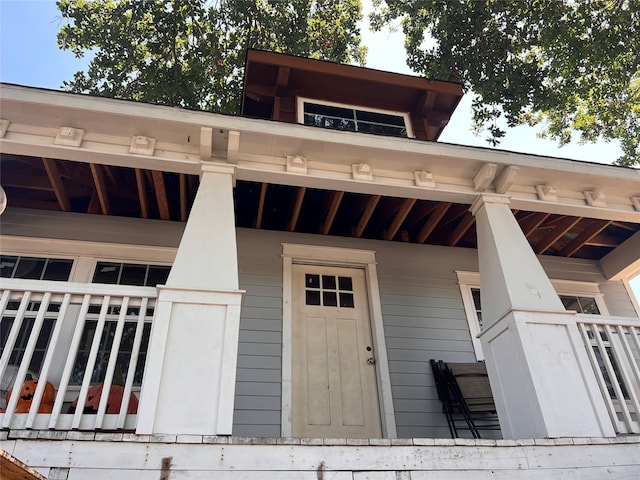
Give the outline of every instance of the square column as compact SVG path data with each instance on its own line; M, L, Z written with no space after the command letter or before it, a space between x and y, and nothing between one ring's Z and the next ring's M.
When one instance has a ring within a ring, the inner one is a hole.
M476 217L483 317L486 326L480 337L504 438L535 438L616 436L610 421L575 320L575 313L566 311L564 307L511 211L508 196L485 194L478 197L470 209Z
M233 179L234 167L223 165L203 165L200 183L166 286L159 286L155 315L149 346L141 395L136 434L171 434L230 435L232 431L240 313L243 291L238 289L238 270L233 198Z

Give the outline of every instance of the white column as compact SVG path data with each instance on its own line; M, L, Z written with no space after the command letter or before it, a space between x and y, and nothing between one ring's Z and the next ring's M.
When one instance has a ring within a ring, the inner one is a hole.
M484 329L480 337L504 438L598 437L615 435L593 373L575 321L575 313L566 311L511 211L508 196L485 194L478 197L470 209L476 218Z
M223 165L207 165L203 167L198 190L166 286L158 286L158 297L139 407L137 433L220 435L230 435L232 431L240 310L243 291L238 290L238 271L233 199L233 181L234 167Z

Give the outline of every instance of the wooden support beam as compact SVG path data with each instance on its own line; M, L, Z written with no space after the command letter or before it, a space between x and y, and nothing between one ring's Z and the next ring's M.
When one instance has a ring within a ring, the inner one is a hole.
M559 253L563 256L570 257L576 253L581 248L611 224L612 220L594 220L589 227L584 229L581 234L577 236L563 248Z
M538 227L548 219L551 214L549 213L535 213L526 217L521 220L520 225L524 235L528 238Z
M90 168L94 183L102 214L106 215L110 214L110 206L108 197L108 193L104 179L104 177L98 164L91 163Z
M321 226L320 233L325 235L329 233L334 220L343 197L345 192L339 191L333 192L330 207L325 220Z
M179 177L179 185L180 207L180 221L185 222L187 219L187 189L186 174L180 172Z
M396 213L396 214L388 229L385 229L383 236L383 240L391 240L393 239L416 202L416 199L405 199L400 207Z
M475 222L475 216L471 212L467 212L465 215L453 231L448 241L448 246L455 246L460 240L467 232Z
M153 170L152 173L153 183L159 210L160 218L163 220L170 220L170 213L168 199L164 181L164 175L162 171Z
M96 191L94 190L91 195L91 196L87 209L87 213L90 214L98 214L101 212L100 207L100 202Z
M444 202L439 204L427 220L417 235L416 240L417 243L425 243L428 238L442 219L449 209L453 203L449 202Z
M2 170L1 183L4 188L15 188L31 190L36 190L50 192L53 190L52 184L49 178L44 176L35 176L15 173Z
M357 225L352 229L352 233L354 237L359 238L361 237L367 225L381 198L381 195L372 195L368 200L363 212Z
M306 191L306 187L299 187L296 194L296 198L292 215L287 227L288 231L295 231L296 226L299 216L303 202Z
M48 177L61 210L66 212L71 210L71 207L68 195L63 183L58 167L55 160L42 157L42 160Z
M565 216L560 219L552 230L540 241L535 245L534 250L536 254L542 254L557 241L574 227L581 219L581 217L573 217Z
M261 228L261 224L264 210L265 199L268 186L268 183L263 183L261 187L260 197L258 206L258 210L256 218L254 222L254 228L259 229Z
M137 188L138 192L138 196L141 210L141 217L146 219L149 218L149 208L146 189L146 185L144 172L140 169L136 167L135 171Z

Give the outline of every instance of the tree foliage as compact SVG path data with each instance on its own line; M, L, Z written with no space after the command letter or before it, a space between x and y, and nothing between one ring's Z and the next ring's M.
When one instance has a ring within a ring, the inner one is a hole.
M364 63L366 49L360 45L358 21L362 18L361 0L93 0L58 0L57 7L67 22L58 33L59 48L71 50L78 58L88 54L93 56L86 71L77 72L72 80L64 82L63 87L71 91L191 108L236 113L239 108L245 57L248 48L256 48L345 63L353 62Z
M577 132L582 142L594 142L600 138L620 141L624 155L616 162L627 165L640 163L640 1L636 0L397 0L373 0L377 11L370 17L375 28L400 23L404 33L409 67L430 77L463 82L466 88L474 92L473 119L477 130L487 126L490 141L496 144L505 133L497 120L504 119L508 126L542 124L545 128L543 135L566 145Z

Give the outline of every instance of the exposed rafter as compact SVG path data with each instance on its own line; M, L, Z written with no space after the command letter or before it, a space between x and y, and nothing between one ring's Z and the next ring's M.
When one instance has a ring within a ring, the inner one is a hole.
M425 243L426 241L452 205L452 203L448 202L442 202L437 207L429 217L419 232L416 237L416 243Z
M288 231L295 231L295 230L301 209L305 195L306 191L306 187L298 187L296 194L296 198L291 218L288 223L287 228Z
M328 234L332 226L339 207L345 192L339 191L335 191L332 195L329 210L326 217L325 221L322 223L320 231L321 234Z
M268 187L268 183L264 183L261 185L261 189L257 213L254 223L254 228L260 229L261 227L264 209L265 200Z
M361 237L375 210L381 198L381 195L372 195L368 200L360 218L356 226L352 229L352 233L354 237L359 238Z
M70 211L71 209L69 198L68 196L55 160L46 158L43 158L42 160L53 190L59 205L62 211Z
M416 202L416 199L405 199L396 214L396 215L387 230L386 228L383 235L383 239L388 240L393 239Z
M110 207L108 195L108 191L105 182L104 177L101 171L101 166L97 164L90 164L90 168L94 182L99 203L102 214L106 215L110 214Z
M560 255L568 257L573 256L581 248L613 222L609 221L603 220L594 220L589 227L585 228L582 233L577 236L560 251Z
M155 171L155 169L152 173L154 188L158 205L159 212L161 220L170 220L170 212L169 205L166 188L165 187L164 176L163 172Z
M135 171L136 181L137 187L140 206L141 218L149 218L149 209L146 190L145 178L144 174L141 170L136 168Z
M563 217L558 220L552 230L540 241L535 245L534 250L536 254L542 254L561 238L575 226L581 219L580 217Z
M463 218L456 227L449 238L448 243L449 246L455 246L467 232L475 222L475 216L471 212L467 212Z

